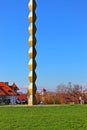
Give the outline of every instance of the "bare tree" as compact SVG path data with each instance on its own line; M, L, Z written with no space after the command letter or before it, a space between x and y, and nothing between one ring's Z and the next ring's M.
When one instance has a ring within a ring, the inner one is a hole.
M74 84L73 87L73 92L75 93L80 92L81 86L78 84Z
M68 93L72 93L73 87L71 82L68 82L67 87L66 85L66 89Z
M66 91L66 85L61 83L62 84L60 84L57 86L57 90L56 91L61 93L65 93Z

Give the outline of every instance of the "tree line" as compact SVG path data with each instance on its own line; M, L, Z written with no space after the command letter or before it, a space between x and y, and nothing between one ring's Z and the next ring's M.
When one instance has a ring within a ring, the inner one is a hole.
M47 91L46 89L42 89L41 92L37 92L36 94L37 104L78 104L87 103L87 94L82 93L82 86L78 84L73 84L73 86L71 82L67 83L69 84L64 84L62 83L58 85L55 92L51 91Z

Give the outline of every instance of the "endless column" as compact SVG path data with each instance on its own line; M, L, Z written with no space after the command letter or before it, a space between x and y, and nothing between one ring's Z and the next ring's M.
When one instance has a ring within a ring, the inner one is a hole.
M35 0L30 0L30 1L28 5L28 6L30 10L30 12L28 18L30 22L30 26L29 26L28 30L30 34L30 36L28 42L30 46L29 52L28 52L30 59L28 66L29 66L30 72L28 77L30 82L29 86L28 87L28 91L29 95L28 100L28 105L30 106L36 104L36 97L35 99L36 89L37 89L36 86L35 82L36 80L36 75L35 71L36 67L36 63L35 59L36 55L36 48L35 50L36 40L35 36L36 30L35 22L36 20L36 13L35 15L36 4Z

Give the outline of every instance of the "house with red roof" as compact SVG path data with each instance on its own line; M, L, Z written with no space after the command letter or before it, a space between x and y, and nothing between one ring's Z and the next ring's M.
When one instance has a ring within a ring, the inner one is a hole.
M87 94L87 90L83 90L83 93L86 94Z
M25 93L20 93L19 92L18 97L17 103L20 104L26 104L27 102L27 94Z
M18 96L17 90L19 90L19 89L15 83L14 83L11 85L10 86L8 82L0 82L0 103L4 103L7 104L5 103L10 104L15 104L17 100L17 96Z

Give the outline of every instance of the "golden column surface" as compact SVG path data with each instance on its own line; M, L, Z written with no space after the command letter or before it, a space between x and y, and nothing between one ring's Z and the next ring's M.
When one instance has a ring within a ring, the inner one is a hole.
M35 50L36 40L35 36L36 30L35 22L36 20L36 13L35 15L36 4L35 0L30 0L29 4L28 5L29 10L30 8L30 12L28 18L30 22L30 26L29 26L28 30L30 34L30 36L28 42L30 46L30 48L28 54L30 58L30 60L28 64L30 71L29 75L28 76L30 83L28 87L28 91L29 95L28 100L28 105L31 106L36 104L36 97L35 96L37 87L36 89L36 85L35 83L36 79L36 75L35 71L36 67L36 63L35 59L36 55L36 48Z

